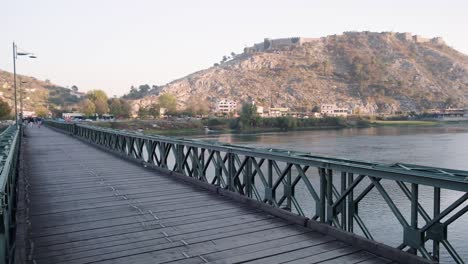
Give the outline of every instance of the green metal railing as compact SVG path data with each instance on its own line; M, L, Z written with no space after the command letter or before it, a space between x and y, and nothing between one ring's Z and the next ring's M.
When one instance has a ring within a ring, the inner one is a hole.
M15 228L16 188L16 184L18 172L18 163L20 143L20 133L16 126L10 126L0 134L0 197L1 211L2 216L0 222L0 263L12 263L14 254L15 242Z
M46 125L60 130L111 151L139 161L148 165L179 173L271 205L350 232L362 235L374 241L375 230L369 229L361 212L375 199L379 199L387 206L398 223L401 231L397 248L436 261L441 259L441 244L444 249L444 257L450 258L452 262L464 263L463 259L449 241L448 228L468 212L468 171L454 170L406 164L396 164L390 165L316 156L306 153L272 149L262 149L233 145L160 136L147 136L128 132L70 123L47 121ZM441 202L441 190L451 193L453 199ZM420 193L424 193L424 199L420 198Z

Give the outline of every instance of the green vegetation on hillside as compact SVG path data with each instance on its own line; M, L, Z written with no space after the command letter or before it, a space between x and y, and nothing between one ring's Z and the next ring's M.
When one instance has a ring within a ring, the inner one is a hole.
M24 111L39 111L46 116L51 112L55 116L60 116L62 112L69 112L77 109L77 105L82 100L76 94L78 91L78 87L74 86L72 90L52 83L48 80L44 81L39 80L33 77L21 75L17 75L17 96L18 102L22 101ZM0 70L0 98L12 108L14 104L14 89L13 74L9 72ZM41 110L46 109L45 112Z

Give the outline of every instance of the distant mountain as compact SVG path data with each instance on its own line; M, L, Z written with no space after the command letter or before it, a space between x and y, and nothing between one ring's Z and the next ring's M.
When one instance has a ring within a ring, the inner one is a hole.
M37 109L37 107L42 106L51 110L54 109L70 109L80 101L81 93L72 90L52 83L49 81L45 81L39 80L33 77L21 75L18 75L17 84L17 89L18 107L20 107L19 103L20 95L20 89L22 90L23 102L23 111L33 111ZM0 71L0 98L8 103L14 110L14 94L13 73L1 70Z
M334 103L354 109L358 109L362 113L388 113L396 111L418 111L431 108L448 107L460 107L467 103L468 87L468 57L448 46L439 38L428 39L406 33L345 32L341 35L335 35L314 39L299 38L281 39L268 39L249 48L242 54L224 59L221 63L151 90L146 97L135 102L144 105L156 100L159 94L168 92L177 96L180 108L184 108L187 102L202 98L214 102L222 98L228 98L240 101L254 100L263 106L286 107L301 110L325 103Z

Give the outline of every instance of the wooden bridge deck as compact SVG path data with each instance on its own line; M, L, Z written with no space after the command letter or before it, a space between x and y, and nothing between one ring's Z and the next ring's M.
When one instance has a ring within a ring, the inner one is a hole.
M28 182L29 214L31 223L30 240L32 247L28 250L36 264L70 263L237 263L390 263L390 261L339 241L334 238L285 221L254 208L250 208L222 196L174 179L170 177L124 160L86 144L71 137L42 126L42 128L27 128L24 153L26 178Z

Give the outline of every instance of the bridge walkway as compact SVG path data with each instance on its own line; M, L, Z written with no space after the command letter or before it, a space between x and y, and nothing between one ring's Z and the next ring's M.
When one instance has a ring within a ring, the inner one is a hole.
M28 183L29 217L31 224L29 253L32 260L39 264L67 263L72 264L97 263L390 263L391 261L344 243L334 238L291 223L262 211L236 202L228 198L119 158L73 138L45 127L37 128L26 128L24 141L25 177Z

